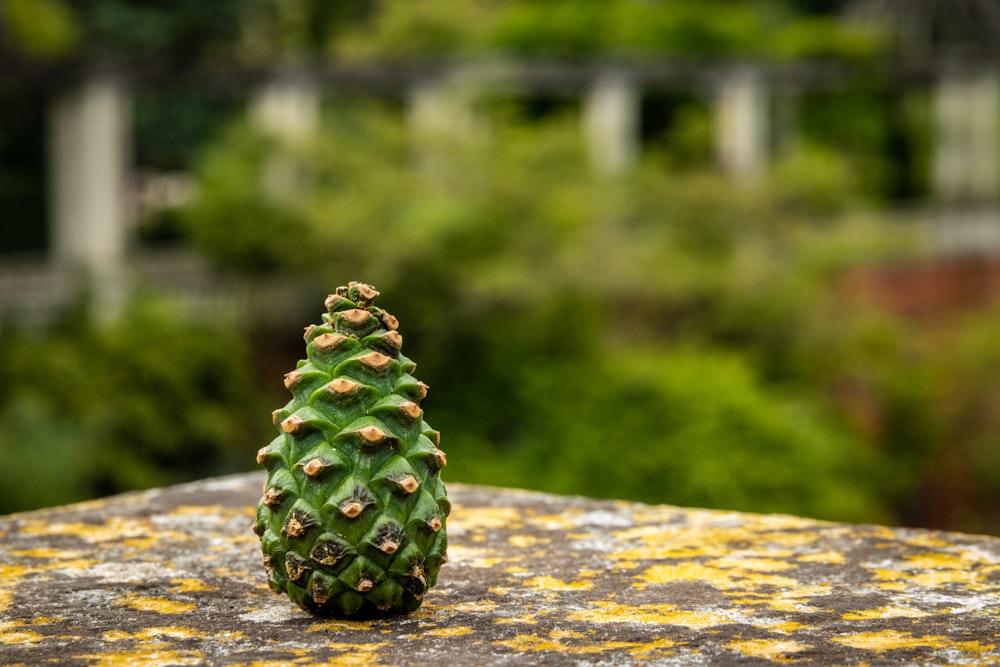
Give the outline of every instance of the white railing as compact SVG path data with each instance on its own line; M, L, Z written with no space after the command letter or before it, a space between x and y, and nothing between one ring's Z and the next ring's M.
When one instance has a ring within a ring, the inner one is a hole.
M150 294L174 307L180 316L211 322L228 322L250 318L261 325L286 321L305 305L302 286L287 278L252 278L230 275L211 267L208 262L190 250L165 251L141 251L129 256L126 266L115 274L122 282L120 288L126 299ZM51 325L88 301L90 280L84 271L40 257L18 257L7 259L0 258L0 332L13 328L36 329Z

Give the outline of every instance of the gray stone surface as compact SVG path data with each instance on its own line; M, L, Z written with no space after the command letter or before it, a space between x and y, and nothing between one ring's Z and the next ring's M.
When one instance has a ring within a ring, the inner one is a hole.
M249 529L263 476L246 474L0 518L0 665L292 665L296 664L589 665L760 664L783 662L821 664L995 664L1000 662L1000 538L829 523L778 515L755 515L565 497L514 490L448 485L455 508L448 524L451 558L421 608L411 615L361 619L322 619L307 614L267 589L257 539Z

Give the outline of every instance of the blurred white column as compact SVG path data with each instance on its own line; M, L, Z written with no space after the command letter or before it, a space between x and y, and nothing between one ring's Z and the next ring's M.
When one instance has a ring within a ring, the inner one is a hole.
M259 129L283 143L301 146L315 137L320 127L321 101L319 86L309 78L292 74L282 74L265 83L254 92L249 102L248 114L251 123ZM260 187L273 196L280 198L294 198L298 196L307 180L304 175L306 171L298 158L285 151L275 151L266 160L262 167Z
M307 139L317 131L320 123L321 103L318 84L308 78L288 75L278 77L266 83L255 92L250 103L250 117L257 126L286 139L295 140Z
M72 88L62 92L52 101L49 118L52 231L53 253L57 261L82 269L87 273L95 317L103 320L112 319L120 313L127 291L123 267L128 241L128 221L126 188L129 147L130 104L127 87L123 81L111 76L93 75Z
M489 137L489 121L476 109L477 101L491 89L503 74L500 70L477 65L458 67L442 76L417 82L409 88L406 111L408 125L419 147L418 166L420 172L432 182L440 180L454 168L462 168L463 161L456 159L456 153L471 148L478 149Z
M499 74L486 67L467 66L456 69L445 76L435 79L420 81L410 88L407 104L408 123L413 131L429 140L464 141L474 141L484 136L487 130L484 120L475 110L476 101L491 85Z
M583 130L592 166L599 173L610 175L621 174L634 165L638 158L640 150L640 108L641 94L638 86L632 78L621 72L605 72L592 83L584 101L583 116Z
M1000 192L1000 73L993 70L970 66L963 67L955 65L947 68L940 74L934 93L934 141L932 175L934 194L939 200L952 203L963 202L979 203L996 201Z
M716 154L721 167L728 174L739 179L752 179L760 175L767 166L770 128L768 111L769 97L763 73L759 69L751 67L741 67L730 72L720 80L715 99L715 120Z

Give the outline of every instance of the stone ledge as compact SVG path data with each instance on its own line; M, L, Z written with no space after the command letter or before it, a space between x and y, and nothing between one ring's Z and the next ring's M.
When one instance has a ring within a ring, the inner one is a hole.
M1000 662L1000 538L820 522L795 517L684 509L451 484L448 488L455 507L449 526L451 560L417 613L374 620L325 620L312 617L266 589L257 538L249 530L263 476L250 473L0 518L0 664L58 665L279 665L323 663L388 665L661 664L754 664L808 662L815 664L979 664Z

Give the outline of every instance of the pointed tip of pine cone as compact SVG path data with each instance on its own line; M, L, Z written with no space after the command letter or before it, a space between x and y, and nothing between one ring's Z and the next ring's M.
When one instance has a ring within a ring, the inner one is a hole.
M380 293L375 288L370 285L362 283L352 283L360 297L369 302L374 300Z

